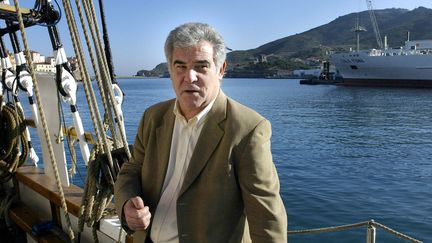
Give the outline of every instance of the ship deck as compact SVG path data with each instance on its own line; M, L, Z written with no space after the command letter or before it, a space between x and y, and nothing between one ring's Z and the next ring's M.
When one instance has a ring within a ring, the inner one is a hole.
M41 235L35 234L34 227L42 226L42 224L50 221L55 222L57 230L65 227L62 223L62 219L61 198L55 181L45 175L42 169L32 166L23 166L18 169L13 181L13 185L18 185L20 197L18 203L14 203L8 211L8 216L14 223L15 234L10 233L7 227L0 227L0 231L2 238L9 242L24 242L25 236L24 232L28 234L35 242L64 242L66 235L62 232L58 232L53 234L53 230L47 233ZM67 187L63 186L64 195L69 214L73 216L77 219L79 216L80 207L83 193L83 189L75 185L71 185ZM35 204L42 202L50 205L46 207L49 212L45 209L38 208ZM132 236L125 239L127 243L133 242ZM114 205L111 203L108 208L114 209Z

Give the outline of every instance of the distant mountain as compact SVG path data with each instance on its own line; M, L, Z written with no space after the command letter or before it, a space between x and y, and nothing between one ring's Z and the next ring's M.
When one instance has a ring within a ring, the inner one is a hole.
M154 69L150 70L141 70L137 71L136 76L153 77L160 77L168 75L168 70L167 63L165 62L157 65Z
M348 50L350 47L355 49L356 41L355 33L351 31L355 25L358 19L361 26L365 27L367 31L360 34L360 45L361 49L377 48L376 40L368 10L362 12L349 14L339 17L331 22L296 35L290 36L273 41L253 49L242 51L234 51L229 53L227 58L233 68L242 63L249 62L263 55L269 55L284 59L291 58L299 58L304 59L315 56L325 56L327 51L334 50ZM393 47L402 46L406 38L408 32L410 32L410 39L432 39L432 9L420 7L410 11L406 9L393 9L375 10L375 13L381 35L383 39L386 35L388 39L388 46Z
M276 77L289 76L291 71L295 69L304 69L313 68L319 65L322 60L326 60L330 51L345 51L356 48L356 37L355 33L351 31L358 21L361 26L365 27L367 31L360 34L360 48L365 49L378 48L368 10L363 12L349 14L339 17L328 23L301 33L282 38L265 44L254 49L246 50L240 50L229 52L227 56L228 64L228 68L227 77ZM396 47L403 46L409 31L411 40L432 39L432 10L424 7L420 7L410 11L406 9L393 8L374 11L376 16L381 37L387 36L387 42L389 47ZM154 69L149 71L141 70L136 74L154 75L158 76L167 71L166 66L160 64Z

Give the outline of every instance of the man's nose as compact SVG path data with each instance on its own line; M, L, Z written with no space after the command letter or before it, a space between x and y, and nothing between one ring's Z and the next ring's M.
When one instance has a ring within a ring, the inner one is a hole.
M191 83L196 82L198 80L197 76L197 72L193 69L189 69L187 72L186 77L187 81Z

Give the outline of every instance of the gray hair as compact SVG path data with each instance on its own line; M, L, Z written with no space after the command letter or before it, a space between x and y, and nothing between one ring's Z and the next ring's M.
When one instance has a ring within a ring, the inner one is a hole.
M226 57L226 47L224 41L222 37L214 28L207 24L201 23L187 23L177 27L170 32L166 40L164 49L166 58L168 63L169 68L174 48L181 48L190 47L196 45L201 41L207 41L213 45L214 56L213 59L218 70L222 66L225 61Z

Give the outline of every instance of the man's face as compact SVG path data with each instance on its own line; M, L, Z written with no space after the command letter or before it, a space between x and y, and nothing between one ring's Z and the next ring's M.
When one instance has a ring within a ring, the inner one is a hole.
M179 103L180 109L187 120L193 117L205 108L218 94L220 87L220 81L223 77L226 65L225 63L218 69L217 69L213 59L214 55L212 45L206 41L200 41L197 45L184 48L174 48L170 65L172 83Z

